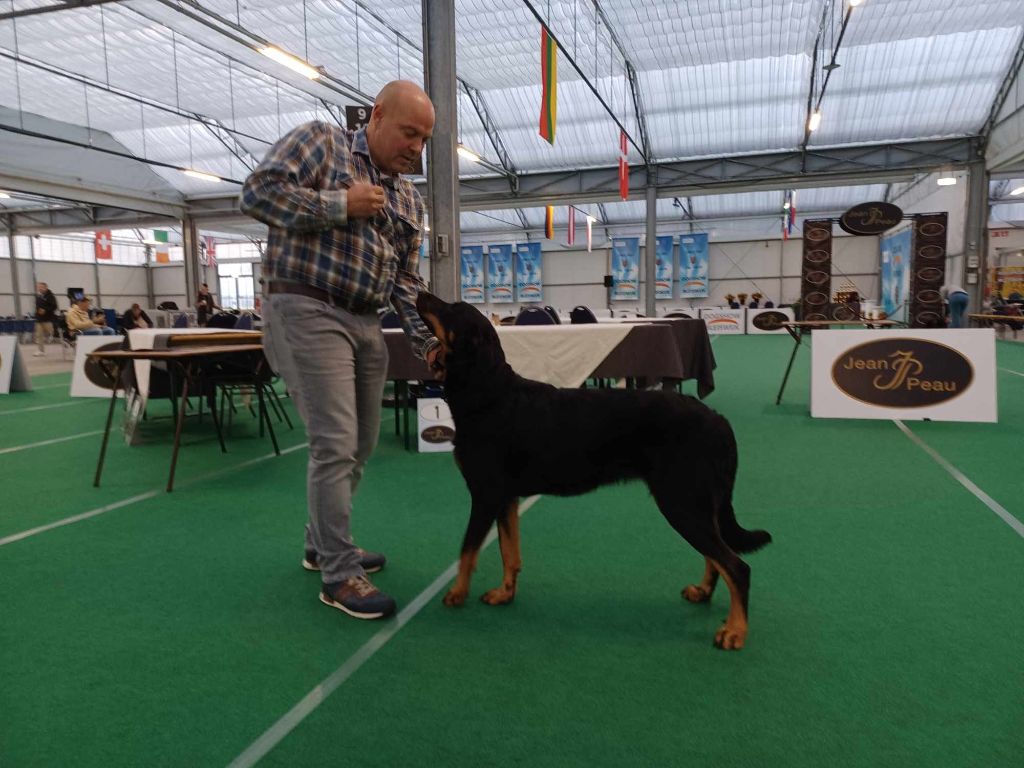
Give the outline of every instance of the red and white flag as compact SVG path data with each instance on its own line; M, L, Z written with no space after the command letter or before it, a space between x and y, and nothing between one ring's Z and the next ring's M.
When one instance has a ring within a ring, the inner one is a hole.
M621 200L627 200L629 193L629 169L627 160L628 152L627 137L624 131L620 131L620 151L618 171L619 171L619 189Z
M94 251L96 260L112 260L112 232L108 230L95 231Z
M573 206L569 206L568 211L567 245L574 245L575 241L575 209Z

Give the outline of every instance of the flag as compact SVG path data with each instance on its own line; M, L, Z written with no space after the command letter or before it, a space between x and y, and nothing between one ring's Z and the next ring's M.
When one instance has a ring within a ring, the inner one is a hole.
M165 264L170 262L168 240L168 232L161 230L154 230L153 232L156 243L155 248L155 252L156 262Z
M542 25L541 46L542 102L541 106L539 135L551 144L555 144L555 137L557 117L557 45L549 33L547 27Z
M112 260L112 234L110 230L95 231L94 251L96 260Z
M575 210L573 206L569 206L568 211L567 245L574 245L575 241Z
M586 224L587 226L587 249L588 253L592 251L592 231L593 217L588 215Z
M788 233L791 234L796 222L795 195L795 191L790 191L790 205L788 211L788 221L787 225Z
M619 186L620 198L627 201L629 192L629 171L627 159L627 138L624 131L620 131L620 136L619 177Z
M547 206L545 216L545 238L550 239L554 238L553 216L554 206Z
M206 258L206 265L209 267L216 267L216 251L215 238L211 236L205 236L204 239Z

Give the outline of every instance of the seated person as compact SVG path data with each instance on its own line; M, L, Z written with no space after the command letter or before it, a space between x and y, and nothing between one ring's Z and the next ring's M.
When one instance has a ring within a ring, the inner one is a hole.
M126 330L153 328L153 323L149 317L142 309L138 303L134 303L129 310L125 312L120 321L120 326Z
M83 297L69 309L66 315L66 323L69 332L74 335L80 334L85 335L115 335L114 329L98 324L90 317L90 298Z

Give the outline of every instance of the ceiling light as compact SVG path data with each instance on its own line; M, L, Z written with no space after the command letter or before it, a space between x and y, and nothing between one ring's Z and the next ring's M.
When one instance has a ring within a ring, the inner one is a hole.
M591 215L587 215L586 219L588 223L592 224L596 221L596 217L595 217Z
M182 169L182 172L186 175L200 180L212 182L220 182L224 180L215 175L190 169Z
M940 186L949 186L956 185L957 180L954 176L950 175L939 176L936 183Z
M849 4L850 8L859 6L864 1L862 0L849 0Z
M0 191L0 199L8 199L11 197L10 194L2 191Z
M807 127L809 131L814 131L818 129L821 123L822 115L820 110L816 110L810 117L808 121Z
M321 76L321 72L300 59L273 46L265 46L257 49L260 53L277 62L310 79L316 79Z
M1019 186L1008 193L1012 196L1018 196L1024 193L1024 186Z
M461 144L457 148L457 154L470 162L479 163L481 159L479 155Z
M790 208L790 203L787 201L786 201L783 206L784 210L789 210Z

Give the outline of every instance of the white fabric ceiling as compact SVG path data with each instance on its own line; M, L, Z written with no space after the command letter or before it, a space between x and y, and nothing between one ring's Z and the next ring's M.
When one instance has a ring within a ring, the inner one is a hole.
M305 120L330 118L324 103L341 107L353 100L276 65L241 42L185 16L171 1L131 1L0 21L0 105L108 132L135 155L240 180L279 135ZM826 49L834 41L844 0L599 0L607 25L598 17L592 0L556 0L534 4L622 124L640 141L622 53L613 41L609 26L636 70L655 161L795 149L803 140L815 40L824 14ZM868 0L853 10L822 105L823 120L810 145L826 146L974 135L982 127L1024 32L1024 1L1010 0ZM614 165L618 151L618 127L564 55L560 57L557 141L553 147L536 135L540 100L539 25L522 0L458 0L457 5L457 71L464 82L480 92L513 165L523 171ZM399 76L422 82L421 0L244 0L198 0L198 5L298 55L364 94L374 95L384 83ZM778 207L779 192L694 198L695 216L740 215ZM499 160L468 97L460 95L460 140L496 164ZM31 65L39 62L220 124L221 136L201 122L132 101ZM155 168L173 187L188 195L223 191L228 187L188 178L176 170ZM822 210L842 207L847 194L820 190ZM4 10L46 6L55 0L13 0ZM616 206L617 214L642 216L642 203ZM463 175L481 174L481 166L462 161ZM496 223L494 211L469 223ZM641 159L631 147L631 163Z

